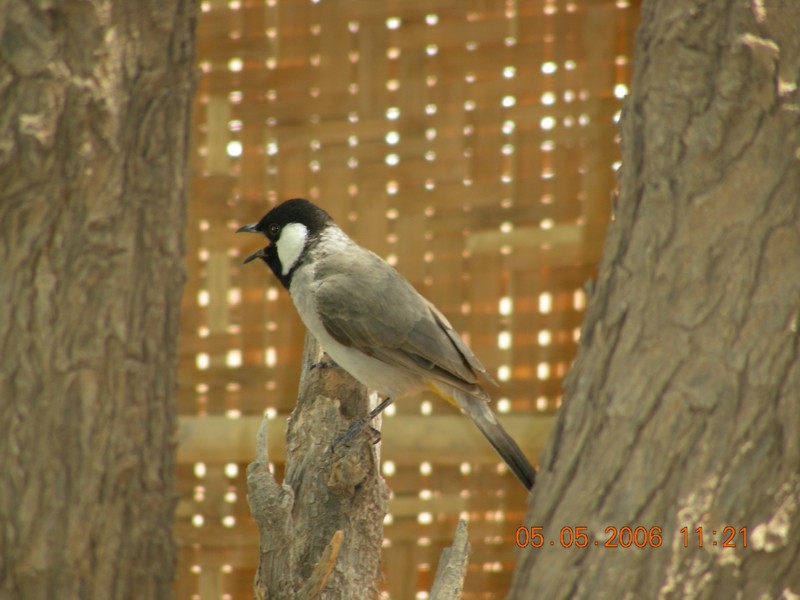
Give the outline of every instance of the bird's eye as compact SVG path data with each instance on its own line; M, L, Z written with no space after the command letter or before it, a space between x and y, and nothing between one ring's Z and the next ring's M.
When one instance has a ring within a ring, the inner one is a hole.
M268 226L268 232L271 238L272 237L277 237L280 232L280 227L277 223L273 223Z

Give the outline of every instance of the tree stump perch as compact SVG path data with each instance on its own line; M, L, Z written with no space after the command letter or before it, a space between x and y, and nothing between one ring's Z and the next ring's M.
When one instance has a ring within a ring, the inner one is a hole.
M266 422L261 427L256 460L248 466L248 500L260 534L260 556L255 585L255 598L260 599L317 598L346 600L376 597L380 572L380 550L383 538L383 519L387 511L389 492L379 473L379 456L375 429L368 427L348 443L335 443L353 421L369 411L368 391L340 368L316 367L324 356L315 340L307 335L297 405L288 421L285 481L279 486L270 471L266 447Z
M259 530L259 563L254 584L254 595L257 600L276 600L297 599L354 600L377 597L383 532L383 520L388 510L389 490L379 473L379 417L352 439L345 442L339 440L353 422L370 411L370 403L367 390L341 369L323 366L325 356L314 339L307 334L305 345L298 403L288 421L285 481L279 485L270 470L267 446L267 416L263 420L257 439L256 458L247 468L248 503ZM453 546L443 551L431 593L433 600L454 600L460 597L467 568L469 547L466 524L463 520L458 523Z

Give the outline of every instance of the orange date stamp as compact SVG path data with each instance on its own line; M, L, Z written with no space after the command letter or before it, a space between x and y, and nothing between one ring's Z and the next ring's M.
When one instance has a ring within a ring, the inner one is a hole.
M604 547L609 548L660 548L663 544L663 529L659 526L646 527L642 526L609 526L605 528L605 540L593 539L586 526L563 526L555 536L546 536L542 526L522 526L516 529L515 541L518 548L541 548L546 546L568 548ZM703 548L704 544L726 548L747 548L747 528L728 525L720 528L699 527L692 529L684 527L678 531L680 535L678 541L685 548Z

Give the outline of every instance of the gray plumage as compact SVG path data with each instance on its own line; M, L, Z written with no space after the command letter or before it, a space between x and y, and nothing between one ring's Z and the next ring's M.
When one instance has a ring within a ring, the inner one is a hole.
M347 254L336 253L318 260L315 271L317 309L323 324L332 337L343 344L357 349L384 362L404 368L479 396L486 396L485 392L478 386L476 372L490 378L485 369L442 314L391 267L374 253L362 249L359 262L349 259Z

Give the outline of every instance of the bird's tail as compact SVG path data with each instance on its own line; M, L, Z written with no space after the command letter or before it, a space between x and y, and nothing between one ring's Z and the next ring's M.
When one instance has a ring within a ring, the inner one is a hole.
M536 472L518 445L500 423L484 398L479 398L457 388L449 388L446 395L440 390L436 391L450 401L454 400L456 405L466 414L482 433L515 475L529 491L532 487L535 481Z

